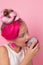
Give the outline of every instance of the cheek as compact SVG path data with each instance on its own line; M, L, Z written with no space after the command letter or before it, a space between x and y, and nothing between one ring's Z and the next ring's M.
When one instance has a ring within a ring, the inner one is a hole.
M17 43L19 45L23 45L24 41L24 39L22 38L18 38Z
M22 38L20 38L19 41L20 43L24 43L24 39Z
M16 45L20 46L24 46L25 40L24 42L24 38L17 38L16 41L17 42Z

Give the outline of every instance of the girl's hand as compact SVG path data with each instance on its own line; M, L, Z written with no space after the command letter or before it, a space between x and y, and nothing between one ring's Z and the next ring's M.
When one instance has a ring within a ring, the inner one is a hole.
M33 57L36 55L40 48L40 44L39 43L34 47L35 44L34 43L29 47L31 48L25 47L27 51L26 52L25 56L23 60L20 64L21 65L29 65L27 64L31 65L33 64L29 64Z
M39 50L40 48L40 44L38 43L36 44L36 46L34 47L35 44L34 43L30 46L30 48L29 47L26 47L26 49L27 51L26 51L26 55L29 58L30 57L32 59L33 56L35 56ZM34 47L34 48L33 48Z

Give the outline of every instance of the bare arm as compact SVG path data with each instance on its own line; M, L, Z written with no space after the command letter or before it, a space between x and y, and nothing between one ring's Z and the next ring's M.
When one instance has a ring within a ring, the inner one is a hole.
M9 60L7 49L4 47L0 46L0 65L10 65Z
M32 59L27 65L33 65Z

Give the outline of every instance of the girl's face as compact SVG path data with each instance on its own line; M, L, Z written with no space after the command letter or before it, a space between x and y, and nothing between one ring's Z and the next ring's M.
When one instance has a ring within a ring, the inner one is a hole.
M23 47L25 47L27 45L26 42L27 41L29 40L29 34L26 24L25 24L21 26L20 29L18 36L14 41L16 46Z

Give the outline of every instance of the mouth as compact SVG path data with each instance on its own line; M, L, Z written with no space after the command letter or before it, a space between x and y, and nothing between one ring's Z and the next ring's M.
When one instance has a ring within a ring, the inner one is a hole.
M27 41L24 43L27 44L29 42Z

